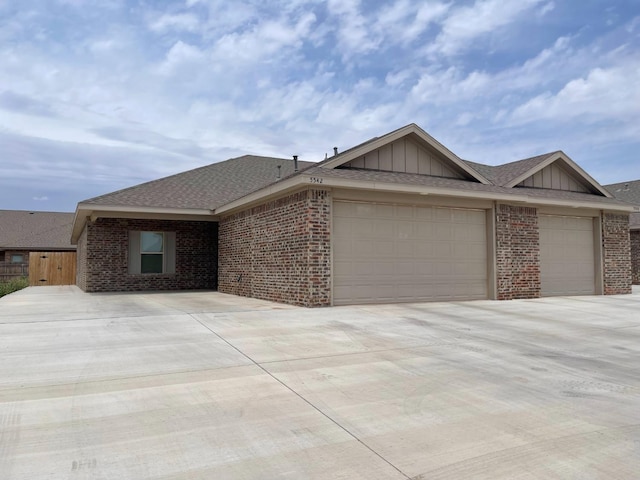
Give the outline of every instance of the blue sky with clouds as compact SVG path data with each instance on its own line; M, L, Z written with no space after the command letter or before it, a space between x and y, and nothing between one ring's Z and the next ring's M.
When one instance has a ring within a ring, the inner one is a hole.
M77 201L139 183L247 153L286 157L298 153L303 160L318 161L335 146L344 149L414 121L462 158L493 165L561 149L603 184L640 178L640 0L387 0L269 0L241 1L219 0L0 0L0 209L74 210Z

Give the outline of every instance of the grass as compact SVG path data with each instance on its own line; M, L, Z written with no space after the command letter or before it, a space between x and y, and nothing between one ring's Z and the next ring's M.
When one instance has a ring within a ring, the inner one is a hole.
M27 277L22 277L6 282L0 282L0 297L2 297L9 294L22 289L29 286L29 282Z

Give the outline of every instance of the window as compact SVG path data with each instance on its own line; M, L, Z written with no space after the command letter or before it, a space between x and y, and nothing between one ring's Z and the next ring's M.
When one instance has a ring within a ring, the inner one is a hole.
M160 232L140 232L140 244L141 266L141 273L164 273L164 234Z
M24 261L24 255L22 254L11 254L10 259L10 263L23 263Z
M129 231L129 238L128 263L128 273L133 274L171 274L175 273L175 246L176 232L138 231Z

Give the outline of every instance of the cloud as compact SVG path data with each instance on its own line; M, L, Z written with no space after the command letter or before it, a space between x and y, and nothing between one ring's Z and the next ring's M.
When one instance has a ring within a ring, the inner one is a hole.
M339 48L343 55L343 59L349 59L355 55L369 52L377 48L382 40L379 34L376 34L370 30L367 20L360 10L360 0L329 0L327 7L331 15L335 18L338 23L338 29L336 35Z
M231 62L255 62L266 63L271 62L276 58L285 57L290 54L289 50L296 50L300 48L316 20L314 13L307 13L295 19L288 19L282 18L271 20L266 20L243 32L236 32L225 35L217 41L212 53L213 59Z
M47 117L55 117L56 115L51 106L46 103L33 98L10 91L5 91L0 94L0 109L3 109L28 115L33 115Z
M150 30L155 32L178 31L186 31L190 32L197 31L201 25L199 18L196 15L188 13L182 13L178 14L164 14L152 21L149 25Z
M36 197L32 197L32 200L39 202L43 201L47 201L50 199L46 196L34 196Z
M475 45L474 41L514 22L527 11L540 4L543 0L477 0L473 5L452 10L450 15L443 21L441 32L427 49L428 53L450 56L454 55L470 47Z
M172 75L189 64L193 64L200 65L205 58L205 53L197 47L179 40L170 48L166 54L164 62L159 67L157 71L163 75Z
M380 34L385 37L385 41L393 43L399 43L403 45L407 45L414 41L432 25L433 25L446 14L450 7L450 4L438 2L415 2L408 0L398 0L392 4L382 8L381 11L375 14L372 28Z
M587 122L599 122L607 120L618 122L628 119L640 121L640 91L637 87L640 83L640 56L626 61L623 65L607 68L594 68L584 77L572 79L557 93L546 92L528 100L513 111L512 120L526 122L554 119L570 120L582 123Z

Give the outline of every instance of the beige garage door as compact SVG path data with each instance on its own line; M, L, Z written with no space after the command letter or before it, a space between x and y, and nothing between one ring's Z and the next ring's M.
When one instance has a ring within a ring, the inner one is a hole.
M543 296L566 295L584 295L595 294L595 255L593 219L588 217L552 216L540 215L540 251L541 273L541 288Z
M487 299L487 240L485 211L480 210L364 203L335 201L333 212L333 300L336 305L370 303L471 299Z

